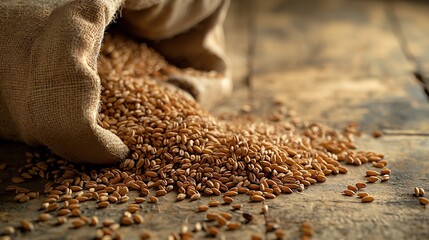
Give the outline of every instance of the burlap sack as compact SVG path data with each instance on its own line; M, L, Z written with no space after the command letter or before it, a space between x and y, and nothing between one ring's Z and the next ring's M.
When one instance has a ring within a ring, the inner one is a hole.
M125 3L121 0L28 0L24 1L2 0L0 6L0 138L23 141L31 145L45 145L64 158L75 162L98 163L111 163L127 157L128 149L117 136L97 125L97 113L100 102L100 80L97 73L97 59L105 28L116 18L125 29L137 36L152 40L167 58L180 64L204 70L214 70L226 76L216 84L210 79L201 80L180 76L174 77L174 82L185 82L194 84L197 91L204 92L206 87L211 85L226 93L230 91L230 81L223 49L221 27L228 2L221 0L194 1L190 0L171 1L163 0L130 0Z

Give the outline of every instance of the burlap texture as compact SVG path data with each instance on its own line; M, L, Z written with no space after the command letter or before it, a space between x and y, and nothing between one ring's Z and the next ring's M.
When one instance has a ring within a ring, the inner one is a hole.
M227 74L226 62L221 43L212 37L221 39L221 34L211 34L219 31L227 1L190 1L179 1L147 0L133 0L126 3L121 0L28 0L24 1L4 0L0 2L0 27L0 138L23 141L31 145L45 145L64 158L75 162L98 163L111 163L127 157L128 149L117 136L97 125L97 115L100 102L100 81L97 71L97 60L105 29L120 10L124 9L117 21L123 21L123 26L140 37L155 40L161 45L166 44L165 50L173 60L182 59L190 66L206 70L214 70ZM147 25L162 19L167 20L158 26L154 33L147 34L153 30ZM181 41L180 36L187 35L195 28L205 30ZM213 56L211 63L200 64L201 55ZM182 51L180 46L187 46L186 41L194 45L194 50ZM176 43L177 52L170 52L169 46ZM196 17L189 19L188 15L197 10ZM143 15L152 17L148 19L139 19ZM202 24L208 20L211 24ZM191 42L198 37L199 41Z

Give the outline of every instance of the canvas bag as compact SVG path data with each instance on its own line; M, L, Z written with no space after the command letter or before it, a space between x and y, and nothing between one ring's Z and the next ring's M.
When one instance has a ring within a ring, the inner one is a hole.
M0 6L0 138L21 141L31 145L44 145L66 159L70 161L100 164L109 164L125 158L129 150L117 136L97 125L97 118L101 87L97 69L97 59L105 30L112 21L118 21L122 28L135 36L152 40L159 50L168 59L183 65L207 71L213 70L222 74L223 78L215 79L203 79L190 76L172 76L173 82L191 87L197 100L208 105L201 96L209 93L210 87L219 95L226 95L232 90L223 45L222 25L228 5L228 0L182 0L178 1L156 0L67 0L2 0Z

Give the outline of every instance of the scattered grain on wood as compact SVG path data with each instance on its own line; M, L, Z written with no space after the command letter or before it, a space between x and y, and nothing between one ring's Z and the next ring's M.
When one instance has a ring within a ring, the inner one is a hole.
M58 211L58 215L80 217L77 221L92 222L83 220L79 203L92 202L101 208L129 202L131 190L141 195L133 200L137 203L142 203L147 195L149 203L157 203L159 197L177 189L177 202L185 199L198 200L205 196L223 196L223 200L227 205L233 202L233 197L239 194L249 194L251 201L260 202L274 198L283 193L289 194L303 191L314 184L327 181L327 176L348 173L345 164L360 165L369 162L385 166L384 156L373 152L357 151L353 138L359 134L356 124L350 124L342 132L317 123L310 123L285 114L256 121L247 117L212 116L205 111L192 99L180 91L161 82L167 79L170 74L182 71L192 71L178 69L170 65L158 54L147 46L113 33L106 33L99 57L97 70L101 80L101 105L97 120L100 126L118 136L130 149L130 156L120 163L95 170L90 170L66 161L48 151L27 154L28 164L22 167L18 175L10 179L13 183L18 184L38 176L49 181L43 188L44 202L40 208L47 212ZM17 192L16 200L21 203L40 196L34 191L11 185L7 190ZM247 223L254 217L246 212L243 216ZM68 220L64 217L58 217L59 226ZM241 209L241 204L231 204L234 210ZM130 207L129 212L137 213L138 207ZM124 216L126 224L132 221L131 216ZM218 206L218 202L210 201L209 207ZM220 223L224 225L225 216L219 215ZM247 112L251 111L250 105L241 109ZM381 169L382 177L391 173ZM370 173L369 178L377 176Z

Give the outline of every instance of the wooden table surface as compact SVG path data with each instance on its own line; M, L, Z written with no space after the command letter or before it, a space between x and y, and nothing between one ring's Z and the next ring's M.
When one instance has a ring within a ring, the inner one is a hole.
M417 198L412 195L414 187L421 187L429 192L429 102L425 90L429 80L429 5L423 1L325 0L292 1L280 0L261 1L233 0L226 24L227 46L234 72L235 94L214 109L212 113L227 112L239 112L242 104L251 104L253 114L261 115L271 113L275 107L272 101L280 99L302 119L321 122L331 126L340 128L353 121L359 123L364 134L357 141L359 149L384 153L392 171L392 177L388 182L372 184L366 189L377 199L369 204L362 204L356 197L345 197L341 193L348 185L364 180L365 171L373 168L369 165L350 167L348 174L328 178L327 183L317 184L302 192L289 195L282 195L265 203L271 208L267 217L276 220L280 228L286 231L286 239L297 239L301 237L301 224L308 220L314 228L313 239L429 239L429 210L418 203ZM169 194L157 204L142 203L145 222L141 226L123 227L120 231L128 239L139 239L140 233L147 232L155 239L166 239L170 233L179 232L182 226L204 220L205 214L195 212L195 207L209 200L175 202L175 194ZM41 199L22 204L13 203L13 196L4 190L10 183L9 179L25 161L23 154L28 147L18 143L2 142L0 146L0 162L8 162L6 170L0 171L0 229L8 225L17 226L21 218L36 219ZM276 239L273 233L265 234L265 217L260 214L261 204L249 203L247 196L240 196L234 200L244 204L243 210L233 213L234 219L240 220L243 211L253 213L255 220L236 231L223 231L218 238L235 239L250 239L252 234L259 234L267 239ZM92 239L95 233L93 226L74 230L67 225L52 228L48 223L36 224L36 231L29 233L17 233L16 238L39 239ZM118 219L127 205L116 205L103 210L95 210L92 204L88 204L83 213ZM375 139L371 135L372 130L382 130L382 138ZM41 189L44 183L36 181L30 184L32 188ZM229 206L219 206L215 211L228 211ZM204 234L198 233L196 239L205 238Z

